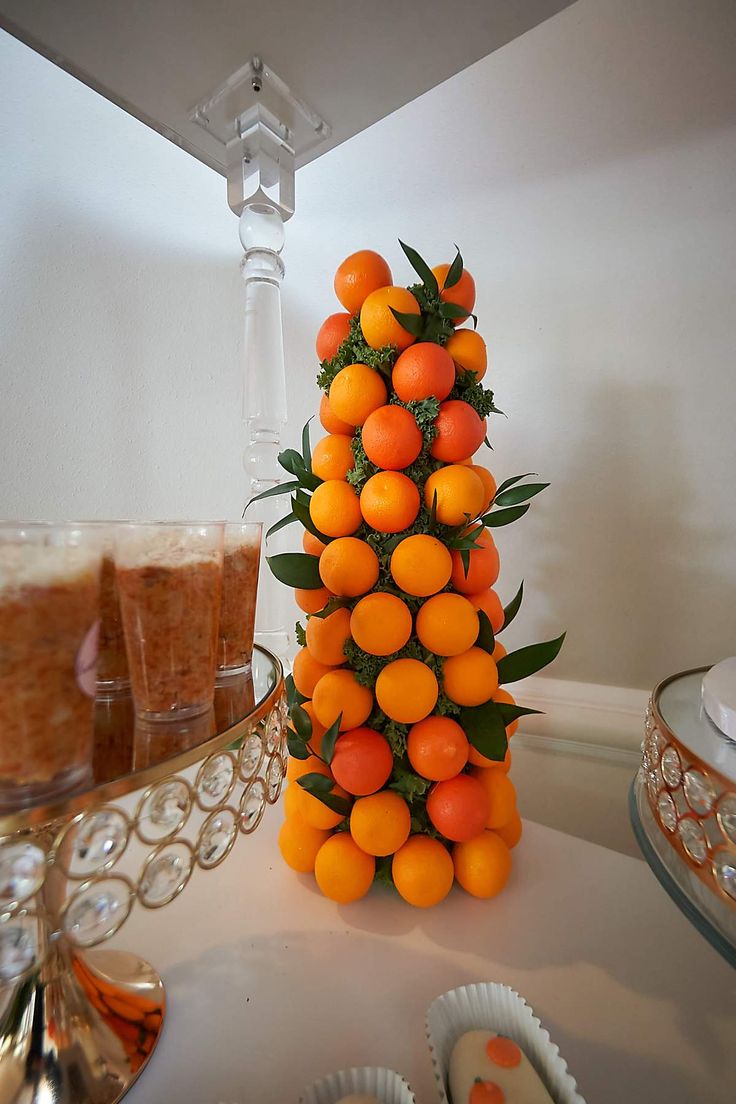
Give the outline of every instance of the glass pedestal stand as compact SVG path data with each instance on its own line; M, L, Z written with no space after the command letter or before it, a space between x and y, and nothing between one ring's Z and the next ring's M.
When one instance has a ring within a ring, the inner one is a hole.
M121 1099L147 1063L159 1037L165 1012L164 985L154 967L133 953L97 948L121 929L135 904L152 911L166 906L184 890L195 870L213 870L229 855L239 836L256 831L267 805L277 801L285 772L286 708L281 663L264 649L256 649L252 676L233 676L217 688L214 710L184 723L145 725L134 718L131 700L125 696L97 701L93 777L86 787L57 802L0 816L0 1104L110 1104Z

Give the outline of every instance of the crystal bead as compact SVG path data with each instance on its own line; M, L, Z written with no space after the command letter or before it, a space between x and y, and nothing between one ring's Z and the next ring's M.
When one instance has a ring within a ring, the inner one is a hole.
M717 811L717 817L720 828L727 840L736 845L736 793L728 793L723 795L719 803Z
M682 770L680 758L676 749L671 744L664 749L661 758L661 768L663 777L667 786L671 788L675 788L680 784L682 777Z
M245 782L255 777L260 767L264 753L264 748L260 733L256 730L249 733L243 740L240 756L240 776Z
M678 819L674 801L670 793L664 790L659 795L657 802L657 809L661 823L668 831L672 832L676 829Z
M707 859L707 841L702 827L699 821L691 816L685 816L678 824L678 834L683 847L686 852L693 861L700 865Z
M736 854L724 849L719 849L713 857L712 870L714 878L724 894L736 902Z
M67 860L66 870L71 877L84 878L113 866L124 852L128 842L129 824L128 819L122 811L114 808L102 808L84 817L73 830L71 858Z
M701 816L709 815L713 807L716 797L716 791L711 781L703 773L691 767L685 773L683 782L685 795L688 803L695 813Z
M192 801L189 787L183 779L173 778L160 784L144 798L137 815L139 837L147 842L159 842L173 835L183 827L190 813Z
M225 857L232 847L237 835L237 820L236 815L232 809L226 808L212 813L202 826L197 851L197 861L202 868L209 869L218 865Z
M226 753L221 753L210 757L202 766L197 777L196 786L198 800L201 807L205 809L211 809L226 800L235 782L235 769L232 757Z
M651 801L655 801L660 790L663 784L658 769L656 769L648 772L646 780L648 793Z
M38 891L43 884L46 867L46 855L39 847L28 842L9 843L0 849L0 905L6 907L15 905L26 900Z
M282 727L282 720L278 709L274 708L266 719L265 727L266 739L266 749L269 754L274 754L277 750L280 742Z
M65 911L63 921L63 929L72 942L80 946L88 947L104 941L120 928L127 918L132 906L133 897L129 884L121 878L108 878L95 883L79 891L71 900Z
M266 786L262 779L257 778L247 787L243 794L240 806L240 828L243 833L250 834L257 828L263 816L266 803Z
M154 908L167 904L185 887L193 868L193 857L189 846L181 842L174 842L150 857L144 869L138 891L139 900L145 907Z
M36 958L37 950L36 940L30 917L26 917L4 925L0 927L0 981L6 982L18 977L32 966Z
M269 762L266 774L266 784L269 803L274 804L279 796L285 772L284 762L279 754L274 754Z

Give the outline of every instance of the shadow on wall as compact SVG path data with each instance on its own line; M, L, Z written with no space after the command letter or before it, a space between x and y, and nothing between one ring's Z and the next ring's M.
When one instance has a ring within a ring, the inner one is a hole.
M538 560L531 584L546 595L547 609L542 625L548 636L558 633L560 624L574 625L553 675L600 682L598 660L602 651L616 657L615 684L648 689L672 670L672 653L678 654L682 669L716 661L709 648L713 637L725 636L726 621L736 606L735 582L719 576L707 559L719 560L726 534L719 531L717 517L706 536L694 525L687 507L698 491L692 478L695 459L682 454L677 421L677 397L661 388L610 380L591 386L573 437L575 448L561 480L565 490L559 497L555 525L545 528L544 555ZM600 456L601 442L617 442L616 453ZM669 441L666 451L654 443L648 429L657 424L656 441ZM569 564L589 565L584 572L570 573ZM689 550L698 550L702 562L694 564Z
M242 319L238 265L183 250L172 252L142 237L106 235L98 222L80 220L78 212L51 200L33 206L44 211L44 220L28 217L27 225L16 229L15 241L22 244L13 255L6 254L4 324L0 338L3 401L0 410L0 515L57 518L67 516L240 516L245 480L242 466L240 350Z

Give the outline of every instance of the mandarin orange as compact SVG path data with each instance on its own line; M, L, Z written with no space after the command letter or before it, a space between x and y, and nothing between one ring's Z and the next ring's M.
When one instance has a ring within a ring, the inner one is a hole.
M435 423L437 433L430 447L430 454L436 459L449 463L456 463L473 454L483 442L486 434L485 422L470 404L462 400L454 399L441 403Z
M475 304L476 292L475 283L472 275L464 268L459 280L449 288L445 288L445 281L451 266L447 264L441 264L431 269L436 278L440 289L440 298L445 302L453 303L461 307L470 315ZM462 324L467 315L462 318L453 319L453 325L457 326Z
M329 395L330 410L340 419L354 426L361 426L372 412L385 404L387 400L386 386L380 374L372 368L362 363L354 363L343 368L336 374L330 386Z
M311 698L316 685L323 675L332 669L329 665L321 663L311 654L307 648L302 648L295 657L293 664L293 676L296 689L307 698Z
M359 499L351 485L341 479L328 479L317 487L311 497L309 505L310 516L315 527L324 534L330 537L343 537L354 533L360 526L362 520Z
M471 468L482 482L485 494L483 505L480 512L485 513L490 506L496 493L497 487L495 479L489 471L484 467L480 465L470 464Z
M328 394L322 394L320 402L319 415L320 423L327 433L340 434L351 436L354 432L355 427L339 418L335 415L330 406Z
M350 630L356 644L364 651L377 656L385 656L390 655L402 648L409 640L412 630L412 616L405 602L395 595L380 592L367 595L358 602L353 609L350 622Z
M418 457L423 445L423 438L413 414L407 408L392 404L378 408L370 414L363 425L362 434L362 444L368 459L380 469L398 471L411 465Z
M340 346L349 334L351 318L350 313L333 313L324 321L318 332L316 340L316 350L317 358L320 362L334 358L338 351Z
M461 465L453 464L441 468L430 475L426 481L424 491L425 505L430 512L436 500L436 518L442 524L454 527L476 518L482 509L485 496L485 492L482 482L472 468Z
M399 794L389 790L385 790L358 799L352 807L350 818L350 832L357 845L368 854L379 857L387 856L395 853L405 844L409 836L411 827L411 815L408 804Z
M408 402L433 397L441 401L447 398L455 383L455 368L451 357L443 347L433 342L418 342L407 349L396 359L392 374L392 385L399 399L403 402Z
M351 903L363 897L371 887L375 873L375 859L367 854L358 847L348 832L333 834L322 846L316 856L314 872L317 884L324 896L340 904Z
M294 592L297 605L304 613L311 614L321 611L324 607L332 594L323 586L316 588L308 589L296 588Z
M453 859L455 878L465 891L478 898L487 899L493 897L503 889L507 882L511 871L512 862L509 850L503 840L494 831L484 831L474 838L457 844L453 849ZM494 774L499 772L488 772Z
M443 844L438 840L425 835L413 835L393 856L391 871L395 887L402 898L414 907L427 908L436 905L446 897L452 886L454 875L452 858Z
M278 846L284 860L291 869L303 873L311 873L314 869L317 853L329 837L329 831L314 828L299 817L286 819L281 828L278 837Z
M412 724L428 716L435 707L439 690L436 677L430 667L416 659L405 658L392 661L383 668L378 676L375 687L375 695L379 706L388 717L402 724Z
M381 471L370 477L365 484L360 494L360 510L364 521L372 528L384 533L398 533L412 525L418 515L420 507L420 497L416 484L403 473L395 471Z
M342 715L339 730L344 731L363 725L371 713L373 706L373 695L369 689L358 682L353 672L342 668L328 668L315 687L312 699L315 714L322 725L328 728Z
M469 774L458 774L453 778L435 783L428 795L426 805L427 813L432 824L444 837L456 842L471 839L484 830L489 813L489 804L487 795L483 785Z
M339 666L345 663L346 659L344 652L345 645L350 638L350 611L346 608L339 608L324 618L313 616L309 618L306 628L306 644L309 652L319 663L329 666Z
M415 534L402 540L391 555L390 566L391 575L399 588L409 595L420 597L427 597L443 589L449 580L452 570L452 560L450 552L444 544L435 537L424 534Z
M377 289L390 285L392 281L391 270L382 256L374 251L365 249L356 252L347 257L339 266L334 277L334 290L339 301L351 315L358 314L367 296Z
M333 757L330 766L335 779L348 792L357 796L364 796L378 791L389 779L393 766L393 754L387 740L377 731L364 725L342 733L336 741Z
M478 706L491 699L498 687L498 674L496 665L491 656L481 648L473 646L464 652L447 658L443 663L442 677L444 692L456 704L467 707Z
M302 546L305 553L319 557L327 546L310 532L305 529L302 539Z
M404 287L382 287L368 295L361 308L360 315L361 328L366 342L371 348L378 349L388 345L396 346L400 350L406 349L416 341L415 336L403 327L393 314L392 309L402 314L420 315L420 307L414 296Z
M459 594L441 593L435 595L424 602L416 617L416 632L420 641L429 651L441 656L452 656L466 651L475 644L479 630L479 621L477 612L468 600Z
M470 329L462 329L456 331L450 338L445 347L452 359L457 369L473 373L477 382L485 376L487 368L487 351L485 342L478 332Z
M474 536L475 542L479 547L469 550L469 566L466 572L462 557L459 551L452 551L452 561L451 582L456 590L465 594L477 593L492 587L498 577L500 565L499 556L492 536L488 530L479 526L469 530Z
M320 576L332 593L338 596L351 598L364 594L374 586L379 576L379 562L376 554L367 542L354 537L343 537L332 541L321 555L319 565Z
M449 717L431 715L413 725L409 732L407 742L407 754L412 767L419 775L432 781L442 781L452 778L462 771L468 760L469 746L465 733L459 724Z
M504 609L496 591L491 588L480 592L467 594L467 599L476 609L484 611L488 617L494 634L499 633L503 627L504 621Z
M318 442L314 449L312 457L312 473L322 480L345 480L348 472L354 467L354 458L351 445L353 439L345 434L331 434Z

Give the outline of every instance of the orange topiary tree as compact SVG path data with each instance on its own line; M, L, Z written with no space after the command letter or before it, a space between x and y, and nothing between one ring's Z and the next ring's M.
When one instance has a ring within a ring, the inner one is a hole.
M332 314L318 331L320 421L327 434L311 452L309 423L303 428L301 450L289 449L278 458L291 479L261 495L290 494L291 510L270 532L295 522L303 527L303 551L269 557L273 575L294 589L306 621L295 628L300 649L287 682L291 722L285 820L278 843L285 861L298 872L313 871L323 894L344 904L363 896L376 879L392 883L405 900L420 908L440 902L456 880L471 895L490 898L503 888L511 867L510 852L521 836L508 745L522 715L536 712L517 704L505 686L539 671L557 656L565 636L507 653L498 637L514 619L522 603L523 585L505 607L494 589L500 569L493 531L521 518L545 485L517 475L499 483L473 456L488 441L486 419L497 412L492 391L483 386L487 370L486 344L474 327L475 284L458 251L453 263L430 268L413 248L401 245L420 281L409 288L394 287L387 262L370 249L351 255L338 267L334 288L346 314Z

